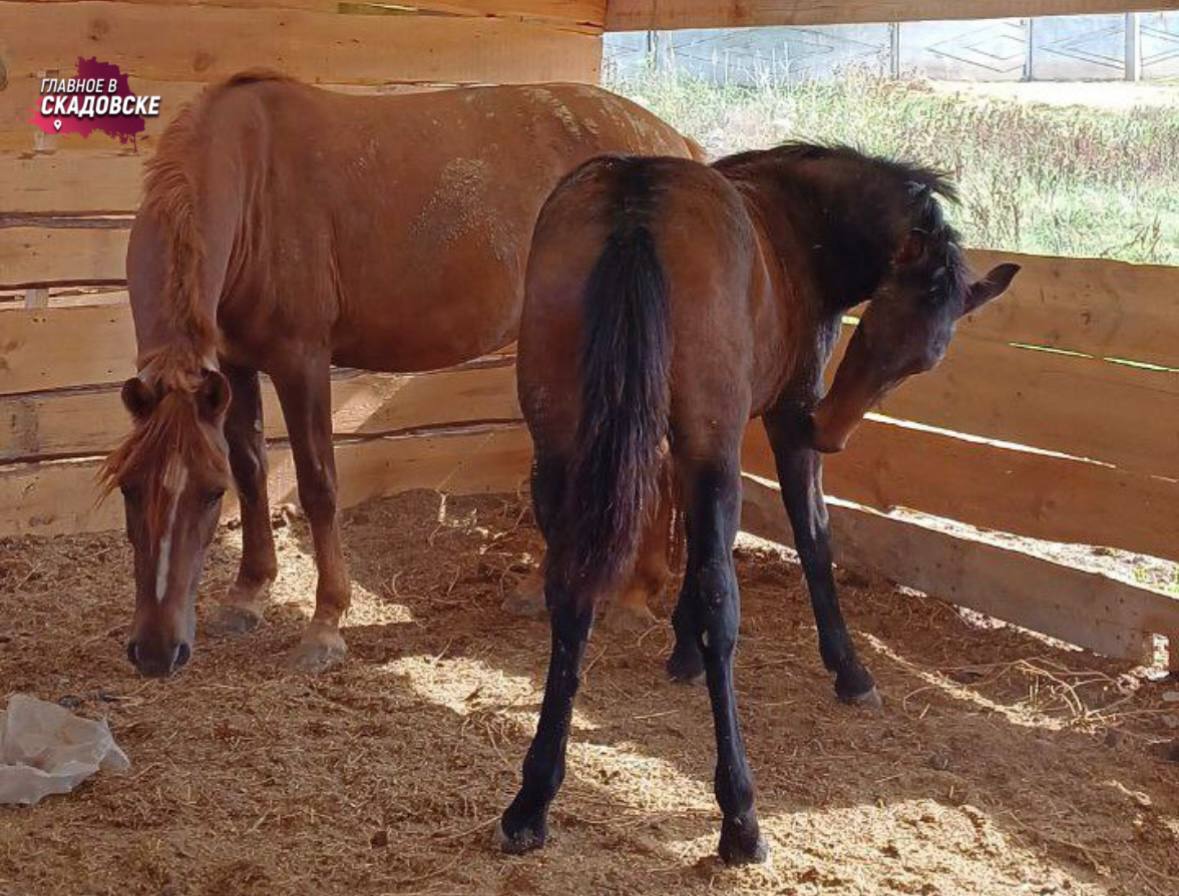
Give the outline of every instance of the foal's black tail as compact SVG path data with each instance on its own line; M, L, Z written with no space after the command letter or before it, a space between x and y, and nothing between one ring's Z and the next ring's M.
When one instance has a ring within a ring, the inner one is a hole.
M614 226L585 286L582 354L580 359L581 413L563 501L563 516L554 571L564 586L583 600L592 600L616 583L631 567L647 521L658 501L661 446L668 426L670 343L667 286L648 221L651 205L650 174L643 159L622 160Z

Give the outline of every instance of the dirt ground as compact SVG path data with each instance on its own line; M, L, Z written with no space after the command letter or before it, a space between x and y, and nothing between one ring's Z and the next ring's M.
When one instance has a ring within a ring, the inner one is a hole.
M266 625L250 637L199 640L191 666L169 683L138 680L123 655L131 604L130 559L121 534L0 541L0 690L65 701L83 714L107 717L134 764L127 776L99 775L76 792L28 809L0 808L0 894L583 894L616 893L853 894L1179 894L1179 763L1167 758L1179 721L1178 687L1079 651L1065 651L1009 628L981 625L937 601L841 576L849 622L886 700L882 715L841 707L817 657L814 626L799 569L778 550L738 549L744 612L737 678L762 821L773 850L768 866L729 871L713 857L720 818L711 795L713 736L704 689L671 685L661 671L671 640L665 623L641 631L606 618L593 634L563 792L553 808L549 848L522 858L503 857L491 845L491 825L512 796L538 705L549 643L544 622L505 617L499 603L540 554L540 541L518 496L450 499L420 491L363 505L347 513L345 535L355 578L355 603L345 634L352 650L347 664L314 680L286 673L283 662L309 611L315 581L306 528L297 518L279 529L281 571ZM202 619L234 574L240 533L220 533L202 585ZM663 596L655 611L665 619L671 597Z

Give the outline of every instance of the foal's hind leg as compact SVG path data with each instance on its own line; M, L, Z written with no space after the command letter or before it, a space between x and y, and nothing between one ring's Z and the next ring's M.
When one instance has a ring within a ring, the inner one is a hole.
M341 661L348 651L339 630L339 623L350 602L350 580L340 538L337 517L337 489L332 434L329 358L324 356L305 360L303 365L273 375L289 433L296 471L300 501L312 531L318 576L315 613L291 659L292 666L301 671L319 672Z
M732 553L740 517L741 491L738 460L734 458L698 467L684 475L688 557L677 627L690 630L702 657L714 718L717 752L714 787L723 816L719 853L725 863L736 864L764 861L768 848L761 836L754 804L754 787L738 720L732 666L740 619L740 601Z
M576 593L562 586L558 579L546 569L546 601L549 607L551 630L551 653L544 695L536 733L524 761L522 786L501 819L496 832L500 847L507 853L522 853L543 846L547 836L547 811L564 778L566 749L574 699L579 685L580 668L594 613L592 596ZM565 473L563 462L538 460L533 472L533 500L538 523L547 541L553 538L556 513L561 504Z
M269 514L266 453L258 372L254 370L224 364L223 371L231 384L232 398L225 425L230 464L239 497L243 544L238 574L213 622L213 628L229 633L250 631L261 621L268 593L277 571L276 553Z
M881 702L871 675L859 660L840 609L833 573L828 516L821 485L821 456L805 444L809 421L801 407L787 404L766 415L763 420L775 457L782 497L793 529L795 542L807 582L818 631L820 654L827 669L835 674L835 688L838 698L847 703L879 707Z

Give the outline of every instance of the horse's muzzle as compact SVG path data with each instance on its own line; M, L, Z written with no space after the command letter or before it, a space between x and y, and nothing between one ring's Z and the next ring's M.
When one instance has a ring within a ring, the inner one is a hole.
M186 642L172 642L130 641L127 648L127 654L130 661L143 676L153 678L166 678L185 665L191 657L191 646Z

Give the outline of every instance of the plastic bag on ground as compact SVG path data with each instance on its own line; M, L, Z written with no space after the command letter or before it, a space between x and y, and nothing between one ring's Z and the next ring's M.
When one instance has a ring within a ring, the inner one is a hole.
M75 715L64 707L23 694L10 695L7 711L0 711L0 804L34 805L47 795L67 793L98 771L124 771L130 767L129 759L115 742L106 722L87 719Z

